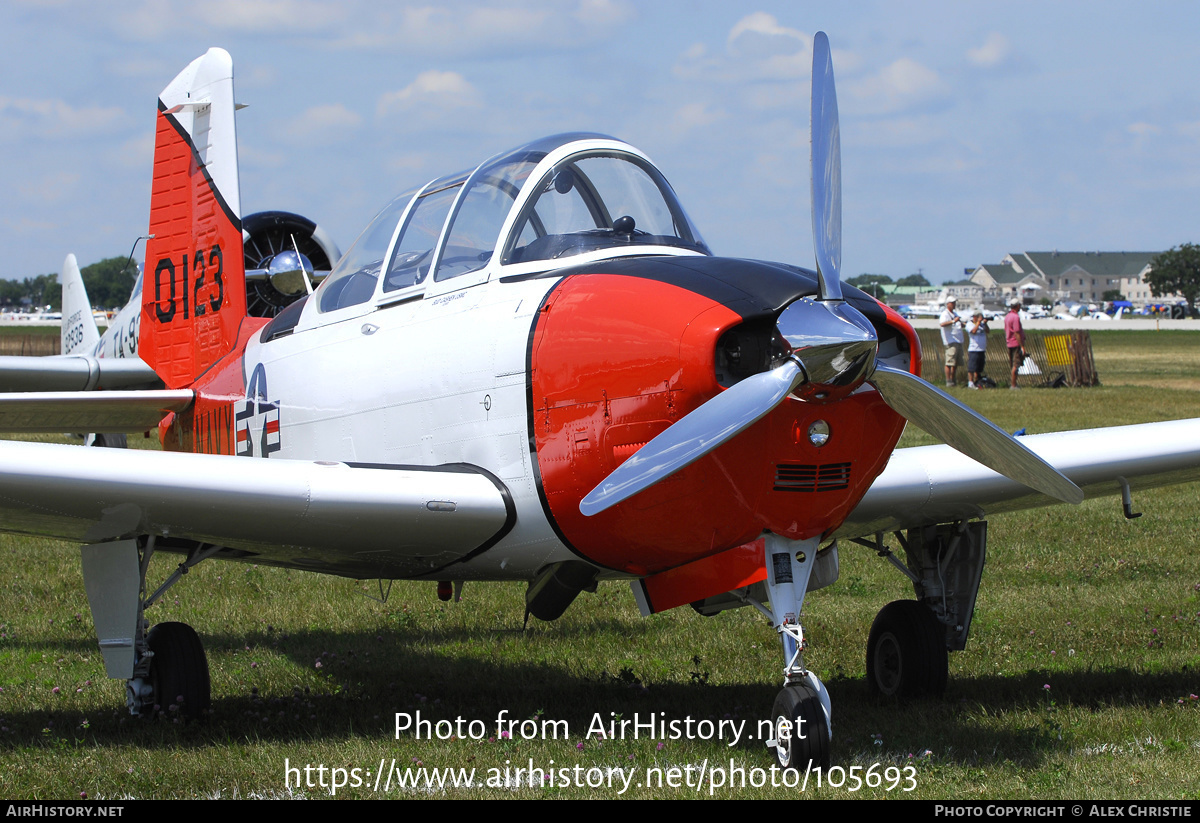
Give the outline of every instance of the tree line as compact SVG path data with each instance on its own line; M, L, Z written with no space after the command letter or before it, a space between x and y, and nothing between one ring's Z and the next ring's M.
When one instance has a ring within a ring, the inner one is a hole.
M137 263L126 257L110 257L81 268L81 273L91 304L95 308L113 309L124 306L129 300L138 272ZM7 311L34 310L47 306L56 311L61 310L62 290L57 272L12 280L0 279L0 308Z
M884 291L876 287L881 285L894 283L901 287L910 287L914 289L928 288L932 285L923 275L918 273L907 276L895 281L889 275L865 273L848 279L848 283L879 299L883 299Z

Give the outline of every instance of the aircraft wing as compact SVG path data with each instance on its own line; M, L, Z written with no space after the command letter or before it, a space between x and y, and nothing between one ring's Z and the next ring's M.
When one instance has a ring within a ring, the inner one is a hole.
M1059 504L1057 500L1034 491L999 474L944 445L895 450L886 468L834 536L849 538L986 516L1004 512ZM1192 419L1127 426L1036 435L1021 438L1021 442L1073 481L1089 498L1120 494L1122 477L1134 491L1200 479L1200 420Z
M193 401L194 393L187 389L175 390L141 391L9 393L0 395L0 431L27 433L114 432L135 432L153 430L168 412L178 412L187 409Z
M162 388L162 382L154 371L138 358L98 358L87 356L50 356L44 357L0 356L0 392L121 390Z
M224 557L363 578L411 577L429 573L483 551L498 541L515 525L515 507L504 485L487 472L464 464L435 467L374 467L330 462L88 448L77 446L9 441L0 443L0 530L91 543L157 534L159 548L185 548L188 542L227 547Z

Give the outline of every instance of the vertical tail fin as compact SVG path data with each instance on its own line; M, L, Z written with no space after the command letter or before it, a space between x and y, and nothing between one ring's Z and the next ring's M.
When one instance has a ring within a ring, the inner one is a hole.
M239 327L246 313L245 279L238 175L232 59L225 50L214 48L190 64L161 93L158 108L150 221L138 352L171 389L186 386L235 346Z
M93 355L100 338L90 303L74 253L68 254L64 261L61 274L62 298L61 355Z

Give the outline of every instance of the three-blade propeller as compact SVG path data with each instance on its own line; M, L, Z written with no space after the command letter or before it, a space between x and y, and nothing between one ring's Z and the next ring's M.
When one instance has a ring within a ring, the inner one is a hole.
M718 448L765 416L791 395L805 402L825 403L843 397L865 382L872 384L892 409L957 450L1000 473L1038 491L1069 503L1081 503L1084 494L1075 484L990 421L918 377L877 360L877 334L868 319L842 300L840 278L841 256L841 198L839 125L831 56L827 35L818 31L813 44L812 101L812 192L814 241L820 300L800 299L781 312L776 326L792 348L789 357L774 369L748 377L715 396L642 447L580 501L581 513L592 516L646 489Z

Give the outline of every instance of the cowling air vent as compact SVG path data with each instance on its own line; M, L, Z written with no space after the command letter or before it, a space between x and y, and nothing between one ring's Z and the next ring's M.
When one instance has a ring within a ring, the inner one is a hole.
M777 464L773 490L789 492L820 492L846 489L850 481L851 462L818 465L808 464Z

